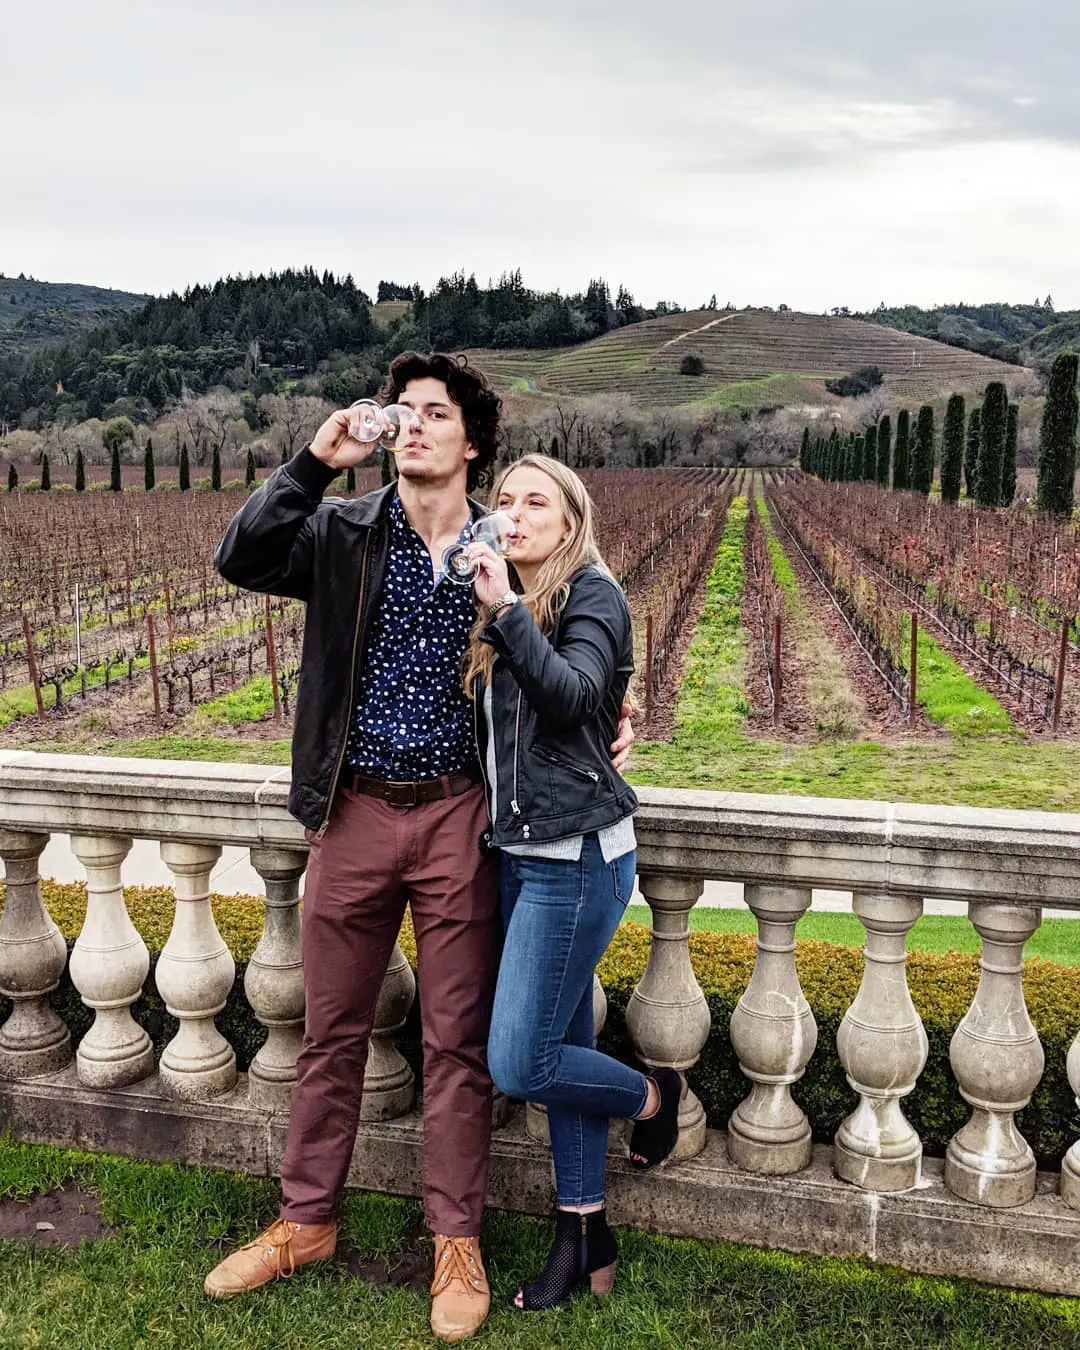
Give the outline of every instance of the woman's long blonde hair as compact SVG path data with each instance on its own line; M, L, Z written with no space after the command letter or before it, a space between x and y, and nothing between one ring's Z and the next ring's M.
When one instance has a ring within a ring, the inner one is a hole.
M571 576L583 566L592 565L609 572L601 556L594 533L592 502L584 483L575 472L554 458L534 453L527 454L510 464L498 475L490 496L490 504L496 509L502 485L510 473L520 467L534 467L550 478L558 488L567 534L538 571L533 589L521 597L540 630L549 634L569 595ZM495 654L491 644L479 642L479 634L488 622L487 614L481 614L473 628L465 658L464 677L465 689L470 698L476 675L482 676L485 683L490 683Z

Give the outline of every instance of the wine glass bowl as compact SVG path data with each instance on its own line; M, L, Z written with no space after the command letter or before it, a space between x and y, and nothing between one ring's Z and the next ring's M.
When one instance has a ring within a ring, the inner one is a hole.
M419 432L422 426L422 417L406 405L394 404L385 407L370 398L353 403L348 409L349 415L348 434L354 440L364 445L375 444L392 453L400 451L409 436Z
M496 511L478 519L471 526L469 532L469 543L479 542L488 545L497 556L504 557L509 554L516 535L516 523L508 513ZM466 555L468 545L459 542L446 550L443 557L442 573L458 584L472 584L479 570L475 561L469 559Z

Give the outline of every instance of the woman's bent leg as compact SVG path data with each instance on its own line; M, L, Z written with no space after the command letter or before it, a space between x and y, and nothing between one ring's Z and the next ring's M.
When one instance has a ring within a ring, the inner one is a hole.
M577 1206L602 1202L608 1117L638 1115L647 1101L647 1083L643 1074L593 1048L591 1005L593 971L617 926L633 885L634 855L605 864L595 835L583 841L582 858L575 863L520 857L508 861L517 883L499 975L489 1046L489 1066L496 1084L509 1095L539 1102L548 1106L560 1204Z

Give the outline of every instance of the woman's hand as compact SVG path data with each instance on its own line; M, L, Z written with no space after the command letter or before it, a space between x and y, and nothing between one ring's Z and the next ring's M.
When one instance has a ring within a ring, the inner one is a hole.
M617 729L617 737L610 747L610 751L612 755L612 765L616 772L621 773L628 759L630 750L635 740L635 735L631 720L631 707L629 703L624 701L620 709L620 719Z
M477 572L474 582L474 592L477 599L482 605L489 605L512 589L506 561L497 555L487 544L473 542L466 548L466 557L477 566Z

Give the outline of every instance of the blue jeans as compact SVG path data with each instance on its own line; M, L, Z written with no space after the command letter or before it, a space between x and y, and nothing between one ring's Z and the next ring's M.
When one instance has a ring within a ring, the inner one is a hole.
M637 1116L647 1102L647 1079L642 1073L596 1050L592 1000L594 970L616 930L633 888L637 857L633 851L605 864L595 832L585 837L579 862L501 854L501 890L505 936L488 1045L488 1067L495 1084L507 1095L547 1106L558 1202L563 1207L604 1203L608 1118Z

